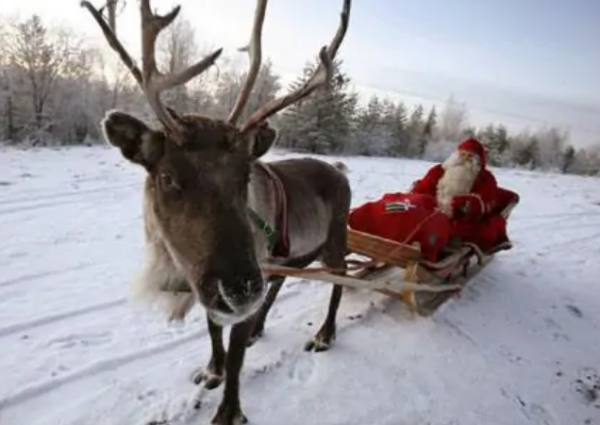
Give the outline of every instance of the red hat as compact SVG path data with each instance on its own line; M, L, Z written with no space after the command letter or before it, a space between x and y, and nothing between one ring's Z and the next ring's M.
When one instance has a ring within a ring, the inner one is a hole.
M458 145L457 149L460 150L469 152L478 156L480 160L482 168L485 167L486 161L486 155L484 146L477 139L473 138L469 138L464 140Z

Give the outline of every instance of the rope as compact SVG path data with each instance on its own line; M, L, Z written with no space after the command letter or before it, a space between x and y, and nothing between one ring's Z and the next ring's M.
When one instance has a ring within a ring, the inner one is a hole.
M421 230L425 223L438 214L442 214L442 212L436 209L430 214L421 221L406 238L405 237L403 241L399 242L404 245L408 245L409 244L409 240L411 239ZM393 255L398 252L401 248L402 247L395 247L392 251L390 255Z

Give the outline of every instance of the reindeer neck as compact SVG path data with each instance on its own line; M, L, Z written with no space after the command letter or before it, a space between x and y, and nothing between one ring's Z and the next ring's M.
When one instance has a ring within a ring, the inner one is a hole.
M271 251L277 240L277 234L276 229L277 225L276 220L278 208L278 197L276 191L277 187L275 179L279 179L268 166L268 165L262 162L257 161L252 164L250 179L248 190L248 201L247 206L250 219L266 239L269 251Z

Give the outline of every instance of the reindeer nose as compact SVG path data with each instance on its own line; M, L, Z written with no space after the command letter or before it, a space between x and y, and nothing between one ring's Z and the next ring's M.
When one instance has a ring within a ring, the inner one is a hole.
M264 289L264 282L262 276L253 276L255 277L250 277L245 280L244 285L246 295L250 297L259 293L262 293Z
M250 307L255 305L264 295L264 281L261 274L257 273L251 273L237 274L212 271L205 274L202 285L204 288L199 292L206 294L205 299L208 306L221 312L227 314L232 314L244 312Z

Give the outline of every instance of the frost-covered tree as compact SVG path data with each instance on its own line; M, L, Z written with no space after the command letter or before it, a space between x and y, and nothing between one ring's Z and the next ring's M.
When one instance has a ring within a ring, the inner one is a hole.
M447 100L440 114L438 124L438 132L437 136L440 140L452 143L457 143L464 136L468 123L468 117L466 105L457 101L452 94Z
M575 148L570 145L565 148L562 154L561 162L560 167L562 173L566 173L570 171L575 160L576 152Z
M539 142L535 135L531 136L526 133L522 133L513 138L510 145L510 160L514 165L531 169L535 169L539 164Z
M67 29L59 27L51 28L46 26L37 14L25 20L14 20L4 27L1 52L4 81L3 85L8 94L5 98L9 101L9 112L5 126L13 139L22 137L31 139L34 143L44 139L51 139L57 128L71 125L68 121L77 118L68 113L60 117L55 114L59 108L74 100L63 88L73 91L78 85L81 89L74 93L78 96L86 96L86 83L92 72L92 63L90 51L83 46L83 40Z
M487 151L488 163L493 166L500 166L506 162L507 158L506 156L509 145L508 133L506 127L499 125L489 124L488 126L475 132L474 136L478 138L484 145Z
M346 145L345 152L350 154L367 155L383 155L386 151L388 140L388 135L382 133L383 104L377 96L371 96L369 100L365 106L357 109L356 117L355 117L352 136Z
M333 77L329 87L318 90L302 101L295 104L283 112L279 125L280 135L279 146L315 153L327 153L342 152L351 138L352 123L357 103L357 95L349 90L350 79L341 70L341 60L336 59L333 64ZM304 67L302 75L291 84L290 92L306 82L319 63L315 60Z
M539 165L545 169L554 170L560 170L562 161L564 149L566 148L569 133L561 131L557 128L545 128L536 132L536 138L538 141L539 150L538 151L539 158L538 156Z
M455 148L458 142L467 135L468 119L466 105L463 103L459 103L452 94L447 100L442 110L437 118L437 123L436 130L430 142L425 149L424 158L435 161L442 161L450 155Z
M247 75L247 68L230 66L220 73L219 78L216 83L216 88L214 92L214 104L211 113L217 116L224 118L229 114L233 107ZM260 67L255 83L243 111L240 116L240 123L261 105L273 99L281 89L280 77L275 73L271 59L267 59ZM243 69L242 73L239 69Z
M598 144L582 149L576 151L568 171L571 173L583 175L600 175L600 142Z
M165 72L174 74L187 68L208 52L202 52L196 40L196 32L190 20L179 16L171 25L166 28L157 41L157 60L159 68L165 70ZM206 72L184 85L178 86L164 93L163 97L168 105L181 112L201 112L206 113L215 108L214 103L209 101L209 97L205 96L211 82L212 72Z
M388 153L389 155L399 157L407 157L411 141L409 132L408 131L408 121L406 105L402 102L397 102L393 108L389 108L386 118L387 125L390 127L390 139Z
M417 139L416 144L417 149L415 157L421 158L424 156L428 145L432 140L434 136L437 132L437 111L434 104L431 108L423 127L423 130L419 138Z
M408 143L407 149L405 155L414 158L421 156L421 148L420 144L423 134L425 125L424 114L424 109L422 105L417 105L414 109L409 119L406 131L407 135Z

